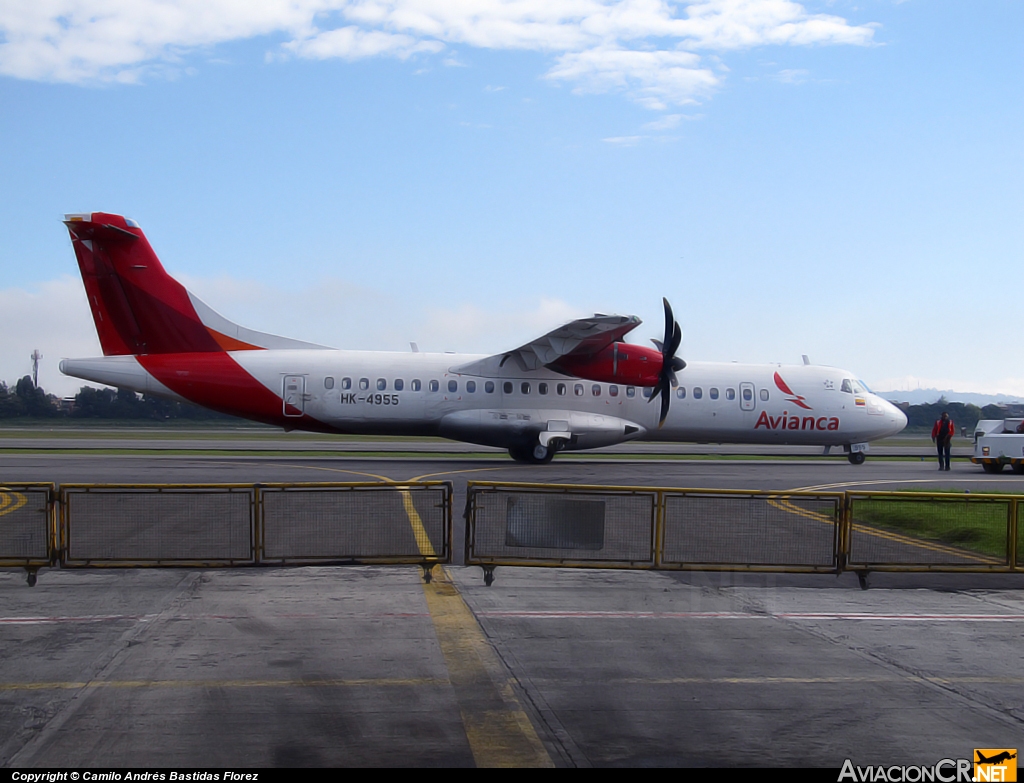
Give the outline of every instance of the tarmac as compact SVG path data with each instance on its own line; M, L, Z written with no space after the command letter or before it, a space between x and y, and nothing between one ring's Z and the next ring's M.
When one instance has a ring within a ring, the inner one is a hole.
M1024 726L1024 674L1019 642L1024 625L1024 574L872 574L870 590L860 590L856 575L804 575L501 567L489 588L478 568L455 564L425 585L419 568L406 566L201 569L43 570L35 587L26 587L23 570L0 570L0 764L9 767L169 767L181 770L258 767L453 766L761 766L840 767L848 757L856 765L931 765L944 758L972 758L973 748L1017 748ZM1023 492L1024 475L989 475L959 458L947 474L928 461L869 460L859 467L840 459L660 459L650 454L556 461L546 466L522 466L502 457L250 456L68 453L39 449L0 455L3 482L233 482L451 479L455 485L455 553L461 558L461 505L468 479L623 485L789 490L801 488L926 489Z

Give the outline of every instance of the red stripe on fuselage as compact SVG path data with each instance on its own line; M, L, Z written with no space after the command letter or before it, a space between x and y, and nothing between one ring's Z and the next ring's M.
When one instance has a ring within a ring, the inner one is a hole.
M330 432L334 429L307 414L284 417L282 398L268 389L239 365L229 354L220 352L142 355L135 358L157 380L172 391L191 402L216 411L286 428Z

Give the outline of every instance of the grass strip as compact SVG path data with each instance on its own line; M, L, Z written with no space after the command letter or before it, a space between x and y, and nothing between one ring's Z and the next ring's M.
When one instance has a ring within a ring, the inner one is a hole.
M909 537L938 543L986 555L1004 557L1007 551L1009 502L1004 500L974 499L960 492L946 492L957 499L923 497L919 500L907 498L856 498L853 505L854 523L896 532ZM907 490L913 492L935 494L928 490Z

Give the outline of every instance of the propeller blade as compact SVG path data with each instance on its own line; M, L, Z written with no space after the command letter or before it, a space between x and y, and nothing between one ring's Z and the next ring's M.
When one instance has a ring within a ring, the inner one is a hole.
M668 356L665 358L674 357L682 341L682 332L681 328L677 322L674 322L674 326L671 343L669 343L669 348L667 352Z
M673 326L675 322L674 316L670 305L667 298L663 298L663 302L665 313L665 334L663 342L664 345L670 345L673 335Z
M662 354L662 365L659 380L649 400L651 402L660 395L661 399L661 408L658 428L662 427L667 417L671 401L671 389L679 384L675 373L685 368L686 363L675 355L682 341L682 330L675 318L667 298L663 298L663 303L665 314L665 335L663 341L651 340Z
M663 426L668 414L670 403L670 392L666 389L662 395L661 409L659 423L659 429Z

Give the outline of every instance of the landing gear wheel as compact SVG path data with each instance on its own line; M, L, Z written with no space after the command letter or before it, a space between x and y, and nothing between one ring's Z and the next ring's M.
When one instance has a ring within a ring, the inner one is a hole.
M1003 463L999 462L986 462L982 465L984 472L992 474L1000 473L1003 471L1004 467Z
M866 458L864 452L850 452L848 455L848 459L851 464L856 465L860 465L864 463Z
M509 447L509 453L514 461L526 464L545 464L550 463L554 456L555 450L554 448L542 446L538 444L537 446L515 447Z

